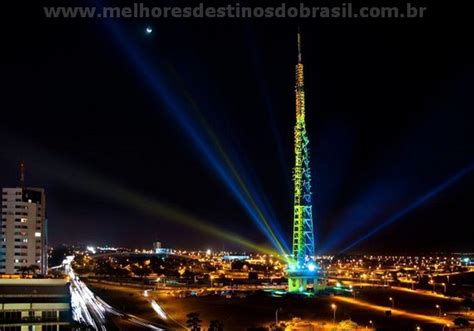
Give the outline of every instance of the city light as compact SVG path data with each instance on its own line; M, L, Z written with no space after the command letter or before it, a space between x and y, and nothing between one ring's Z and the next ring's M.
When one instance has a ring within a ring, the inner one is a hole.
M87 246L87 250L93 254L96 254L96 249L92 246Z

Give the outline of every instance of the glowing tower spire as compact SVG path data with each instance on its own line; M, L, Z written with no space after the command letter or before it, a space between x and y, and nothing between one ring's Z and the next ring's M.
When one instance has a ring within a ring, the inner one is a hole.
M314 260L315 252L312 211L311 172L310 165L309 140L306 129L305 116L305 101L303 67L301 52L301 36L298 30L297 40L298 50L298 62L296 66L296 83L295 87L296 105L296 123L294 129L294 135L295 143L294 147L295 157L295 164L293 172L294 192L293 238L292 241L292 260L289 266L289 291L293 292L306 290L308 280L315 283L317 271Z

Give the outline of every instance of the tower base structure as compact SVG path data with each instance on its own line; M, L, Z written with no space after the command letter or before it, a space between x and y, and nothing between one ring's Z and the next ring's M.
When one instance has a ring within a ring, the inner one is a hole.
M290 271L288 274L288 292L304 292L308 290L308 284L317 284L317 275L315 272L303 271Z
M297 271L288 271L288 292L294 293L299 292L307 292L311 288L314 293L325 288L327 284L324 276L319 272L315 271L303 270Z
M288 292L303 292L307 291L308 287L308 283L309 285L312 281L313 285L317 280L318 279L306 276L299 276L291 275L288 279Z

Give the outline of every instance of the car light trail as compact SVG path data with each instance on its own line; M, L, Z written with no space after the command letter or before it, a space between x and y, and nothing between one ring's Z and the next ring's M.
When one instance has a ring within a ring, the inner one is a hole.
M98 330L107 331L107 320L106 315L109 314L123 318L127 316L127 321L136 326L153 330L163 330L138 317L130 315L125 315L106 303L99 297L94 295L94 294L74 273L70 265L71 258L65 266L66 272L70 279L71 306L72 310L73 320L92 329L98 331ZM163 310L160 311L165 315L166 320L166 315Z
M391 289L403 292L411 293L413 294L425 296L442 299L452 301L461 301L464 299L460 297L447 296L439 293L435 293L424 290L414 290L402 287L398 287L392 286Z
M167 318L167 316L163 309L161 308L155 300L151 300L151 305L153 309L161 318L166 320Z
M92 292L87 287L74 273L69 265L66 266L68 275L70 279L71 305L73 312L73 319L77 322L82 324L83 323L95 330L106 330L106 320L105 316L106 308L101 301L97 300Z
M420 314L416 313L412 313L404 310L396 309L392 309L386 306L382 306L373 304L367 302L352 298L336 296L332 299L345 303L354 305L368 309L384 313L389 310L392 312L392 315L396 315L400 317L404 317L421 321L432 323L442 324L443 325L450 324L451 322L450 320L439 317Z

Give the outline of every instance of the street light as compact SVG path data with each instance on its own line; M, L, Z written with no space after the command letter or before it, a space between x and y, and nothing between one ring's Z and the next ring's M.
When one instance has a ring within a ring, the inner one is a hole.
M421 330L421 327L420 326L416 326L416 330L419 331Z
M372 320L369 320L369 324L372 329L374 328L374 324Z
M349 285L350 290L352 293L354 299L356 297L355 288L354 290L353 285Z
M389 297L389 301L391 301L392 309L394 309L394 305L395 303L393 298L391 297Z
M336 321L336 314L337 306L333 303L332 302L331 307L333 311L333 322L335 325Z
M442 285L444 288L444 294L446 294L446 283L442 283Z
M443 326L442 331L446 330L445 329L445 327L449 327L450 325L451 324L446 324L444 325Z
M429 283L433 286L433 290L435 293L435 282L432 280L429 281Z
M435 306L438 310L438 316L441 317L442 313L441 312L441 308L439 304L435 304L437 305Z
M277 308L275 312L275 326L278 327L278 312L282 310L281 308Z

